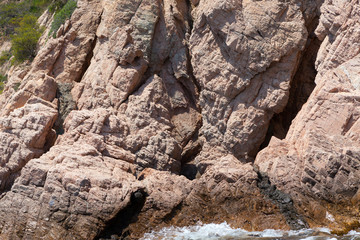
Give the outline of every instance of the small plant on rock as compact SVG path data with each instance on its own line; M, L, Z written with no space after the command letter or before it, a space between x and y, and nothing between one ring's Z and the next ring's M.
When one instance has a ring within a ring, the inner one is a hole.
M0 74L0 95L3 91L5 86L5 84L7 81L7 76L5 75Z
M8 51L3 51L0 55L0 66L4 64L6 62L11 58L11 53Z
M77 2L73 0L69 0L62 8L60 11L55 14L54 19L52 23L49 35L53 34L54 39L56 37L56 33L60 27L61 25L65 23L66 19L69 19L76 8L77 6Z

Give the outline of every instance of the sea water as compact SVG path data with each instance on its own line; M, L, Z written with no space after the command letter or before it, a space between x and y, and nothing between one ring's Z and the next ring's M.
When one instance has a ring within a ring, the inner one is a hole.
M343 236L339 236L331 234L329 229L325 228L296 230L286 231L269 229L262 231L248 231L241 229L237 229L230 227L226 222L219 224L206 224L198 223L197 225L186 227L172 227L164 228L157 232L146 233L141 240L242 240L240 239L269 240L283 239L286 240L360 240L360 232L352 231Z

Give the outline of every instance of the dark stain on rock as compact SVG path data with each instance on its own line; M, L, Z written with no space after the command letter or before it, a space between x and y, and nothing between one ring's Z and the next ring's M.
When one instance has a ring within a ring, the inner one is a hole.
M257 167L253 167L258 176L257 186L262 194L271 200L275 204L279 207L280 211L284 216L288 225L291 229L296 230L307 228L309 228L308 224L303 217L303 216L298 213L297 212L294 206L293 201L290 195L283 192L277 189L275 185L271 184L269 177L264 173L260 172Z

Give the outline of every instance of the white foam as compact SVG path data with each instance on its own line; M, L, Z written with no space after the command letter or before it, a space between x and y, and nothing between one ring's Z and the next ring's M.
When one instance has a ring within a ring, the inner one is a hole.
M142 239L143 240L206 240L241 239L259 239L263 238L290 239L313 240L337 240L336 236L330 234L331 230L327 228L307 229L286 231L270 229L259 231L250 232L243 229L237 229L233 228L225 222L218 224L206 224L198 223L197 225L186 227L172 227L164 228L157 232L146 233ZM360 236L359 232L352 231L347 234L350 236ZM329 236L323 236L315 236L319 233L324 233Z
M331 234L331 230L328 228L323 228L325 227L321 228L316 228L317 231L329 234Z
M310 236L311 237L307 237L300 240L316 240L316 237Z
M348 236L359 236L360 234L360 232L359 232L352 230L350 231L345 235Z
M181 227L183 228L176 227L164 228L158 232L148 233L144 235L143 240L147 240L158 239L160 236L160 239L189 240L199 240L206 239L213 240L219 239L219 237L243 236L248 234L247 230L239 229L234 229L229 226L226 222L219 224L205 224L199 223L198 225L187 227Z
M326 212L326 219L327 219L332 222L336 221L335 220L333 216L333 215L328 212Z

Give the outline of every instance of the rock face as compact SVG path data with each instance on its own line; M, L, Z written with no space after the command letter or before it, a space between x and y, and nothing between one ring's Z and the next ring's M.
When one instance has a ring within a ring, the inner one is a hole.
M254 230L269 228L283 229L327 225L326 211L335 214L334 205L351 200L355 205L358 200L360 154L359 150L359 85L359 5L357 1L338 2L328 1L266 1L236 0L192 1L178 0L92 1L78 0L78 7L53 38L45 40L32 64L25 68L20 66L11 70L8 83L0 99L0 139L3 143L0 149L0 237L6 239L73 239L120 238L139 239L145 232L169 225L188 225L198 222L228 222L234 226ZM257 153L266 137L272 116L292 107L287 103L294 101L297 108L291 114L297 115L284 139L272 138L268 147ZM303 108L289 88L302 89L298 96L308 96L316 74L316 87ZM312 68L316 64L317 76L314 69L303 78L303 73ZM322 41L316 61L312 49L317 49ZM329 204L317 211L316 206L323 202ZM332 225L341 226L340 216ZM342 217L352 217L351 211Z
M324 39L319 51L316 61L316 66L318 74L315 80L316 87L307 102L295 118L285 139L272 138L268 147L258 154L255 163L263 173L267 173L271 180L278 188L294 195L310 196L313 200L326 202L336 205L345 205L354 211L350 214L332 207L326 208L318 206L320 214L312 216L317 224L326 220L326 210L331 211L337 221L347 215L356 216L356 212L358 200L360 155L359 148L359 114L360 108L359 101L359 81L360 61L359 48L348 48L354 44L358 44L359 40L358 36L359 20L359 4L355 1L336 3L326 1L321 10L320 23L316 30L319 39Z

